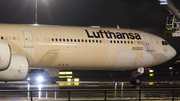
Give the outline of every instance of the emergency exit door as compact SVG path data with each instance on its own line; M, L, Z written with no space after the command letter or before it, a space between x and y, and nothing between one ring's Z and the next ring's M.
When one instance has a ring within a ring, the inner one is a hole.
M23 30L22 33L23 33L24 41L24 48L34 48L34 43L33 32L30 30Z
M154 50L154 48L153 43L151 39L148 35L144 35L144 37L146 41L147 45L146 43L147 47L147 51L149 51L153 52Z

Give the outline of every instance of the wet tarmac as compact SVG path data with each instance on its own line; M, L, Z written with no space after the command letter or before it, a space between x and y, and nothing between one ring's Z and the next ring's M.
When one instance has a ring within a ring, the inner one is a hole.
M104 100L104 91L102 89L108 89L113 91L106 91L107 100L111 101L112 100L117 100L115 101L124 100L137 100L139 97L139 91L120 91L122 90L126 90L126 89L130 90L149 89L153 90L153 89L174 88L180 88L180 82L158 82L160 83L154 82L144 82L140 85L133 85L127 82L93 82L89 81L73 82L65 82L59 81L55 84L49 84L51 83L43 84L30 84L26 81L22 81L18 82L9 82L6 84L2 82L0 82L0 89L3 90L41 90L39 91L33 92L33 101L39 100L43 100L50 101L48 100L64 101L68 101L68 91L41 91L44 90L64 90L71 89L70 96L71 100L74 101L78 100L83 101L89 100L102 101ZM27 91L23 92L0 92L0 97L1 101L5 100L6 101L30 101L31 99L31 93ZM155 99L161 100L159 99L166 100L171 100L172 96L172 91L141 91L141 98L144 99ZM179 99L180 101L180 91L175 91L174 94L176 101ZM94 89L98 91L79 91L79 89ZM100 89L103 91L99 91L99 89Z
M123 100L121 101L132 100L139 101L138 98L141 97L141 99L145 100L146 99L154 99L154 101L158 100L161 101L167 100L172 101L172 96L174 96L174 100L176 101L180 100L180 79L179 71L180 71L179 67L174 67L173 69L169 68L171 66L165 66L167 67L162 67L154 68L154 70L150 68L146 68L144 74L140 76L142 81L143 82L139 85L133 85L129 83L129 79L132 71L73 71L72 77L74 78L78 78L81 80L78 82L67 82L67 79L63 81L63 80L59 79L56 84L47 83L45 84L33 83L35 84L30 84L26 81L7 82L6 85L4 82L0 82L0 90L37 90L32 93L33 98L33 101L68 101L68 95L71 95L70 96L71 101L88 101L86 100L92 101L90 100L97 101L104 101L105 97L104 99L105 94L104 90L112 90L110 91L106 91L106 100L109 101L118 101ZM31 92L29 91L26 91L22 92L0 92L0 101L31 101ZM178 89L173 92L170 90L162 91L158 89ZM135 90L149 90L147 91L141 91L141 94L139 94L139 91L133 91ZM42 90L61 90L61 91L44 91ZM84 89L93 90L91 91L87 91ZM69 94L67 90L71 90ZM155 90L153 91L148 91L150 90Z

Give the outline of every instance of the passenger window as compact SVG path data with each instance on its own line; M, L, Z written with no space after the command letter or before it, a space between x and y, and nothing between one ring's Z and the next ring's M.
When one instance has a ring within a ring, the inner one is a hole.
M65 42L65 39L62 40Z
M123 43L123 41L120 42Z
M61 39L58 40L61 41Z
M71 41L72 42L73 42L72 38Z
M3 39L3 37L1 36L2 41Z
M98 43L98 40L96 40L96 43Z
M110 43L112 43L112 40L110 40Z
M128 40L128 45L130 43Z
M74 42L76 42L76 39L74 39Z
M80 39L78 39L78 42L80 42Z
M138 44L140 44L139 40L138 42L137 40Z
M94 43L94 40L91 41Z
M136 44L136 41L134 41L134 44Z
M101 43L102 43L101 39L100 42Z
M131 44L133 44L133 41L131 41Z
M17 38L13 37L14 40Z
M126 41L124 41L124 44L126 44Z
M52 41L54 41L54 38L52 38Z
M85 39L85 42L87 42L87 39Z
M119 43L119 41L116 42Z
M84 42L83 38L82 41L83 42Z
M114 42L115 43L116 43L115 39Z
M57 37L56 40L57 41L58 41Z
M67 39L67 42L69 42L69 39Z
M91 40L88 41L91 42Z

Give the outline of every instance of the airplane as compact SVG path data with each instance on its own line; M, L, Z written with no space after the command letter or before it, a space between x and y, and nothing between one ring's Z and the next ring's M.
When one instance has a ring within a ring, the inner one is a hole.
M168 44L164 39L152 34L146 32L135 30L126 29L120 28L110 28L88 27L61 26L51 25L41 25L9 24L0 24L0 47L1 45L0 54L0 80L5 81L17 80L21 80L25 79L28 73L29 68L52 68L56 69L89 70L133 70L137 69L138 71L133 73L130 82L133 84L140 84L141 82L140 76L138 75L144 73L139 71L143 71L144 68L154 66L165 62L173 58L176 54L175 49Z

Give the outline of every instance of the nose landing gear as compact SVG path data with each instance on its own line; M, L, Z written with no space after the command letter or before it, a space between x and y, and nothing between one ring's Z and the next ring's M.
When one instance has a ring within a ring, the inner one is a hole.
M141 84L141 80L139 76L140 74L141 76L144 72L144 68L140 68L136 71L133 71L132 73L132 77L130 79L130 83L136 85L137 85Z
M130 79L130 83L136 85L140 85L141 84L141 80L139 76L135 77L132 76Z

